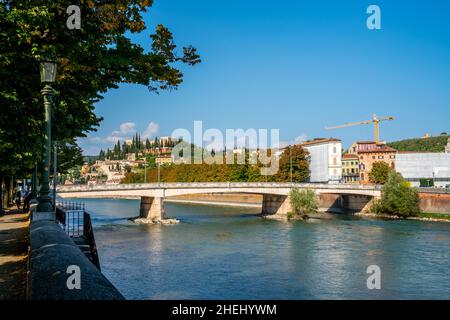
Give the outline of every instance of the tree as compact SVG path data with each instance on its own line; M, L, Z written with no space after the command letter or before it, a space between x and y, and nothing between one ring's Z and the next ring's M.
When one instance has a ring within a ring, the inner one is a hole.
M419 195L417 190L411 187L409 182L403 179L404 178L400 174L390 170L386 184L382 187L382 195L381 200L375 202L372 208L373 211L377 213L383 213L397 215L405 217L410 216L414 216L420 213L419 200Z
M99 153L98 159L102 161L106 160L105 159L105 153L102 148Z
M303 182L308 180L309 176L309 164L308 160L309 154L307 150L303 149L303 147L299 145L294 145L286 147L280 157L279 162L279 169L278 173L274 177L276 181L285 182L289 182L291 175L291 163L292 165L292 182Z
M290 190L290 203L294 214L297 215L304 216L312 213L316 213L318 209L318 200L316 195L314 191L310 189L303 189L299 191L296 187Z
M100 1L90 0L78 2L83 16L80 30L71 30L66 27L68 1L62 0L40 0L34 1L8 0L0 2L0 103L2 111L0 115L0 180L4 181L14 175L29 175L33 170L34 164L42 161L42 145L44 133L44 117L42 97L40 93L42 86L39 75L39 60L48 57L56 59L59 63L52 110L52 140L71 143L77 137L85 137L88 132L96 130L102 118L95 115L94 104L103 98L103 94L112 88L118 88L119 83L128 83L145 85L152 91L157 92L168 89L175 89L182 83L183 74L175 65L181 63L193 66L201 61L194 47L188 46L181 49L182 55L177 55L178 50L168 29L160 24L150 38L150 47L146 48L134 43L128 38L130 33L138 33L146 29L143 15L152 5L152 0L130 0Z
M376 161L378 162L374 162L372 168L369 173L369 178L370 182L377 184L385 184L388 178L389 171L393 171L392 170L389 166L389 164L383 161Z

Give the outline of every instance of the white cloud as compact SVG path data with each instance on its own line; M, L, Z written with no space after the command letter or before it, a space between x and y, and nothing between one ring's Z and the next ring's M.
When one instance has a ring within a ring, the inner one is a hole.
M152 121L152 122L149 123L145 131L141 134L142 139L145 139L153 137L154 135L158 133L159 129L159 124L156 123Z
M123 140L127 139L130 134L134 134L136 131L135 126L136 128L136 124L132 122L126 122L121 124L120 123L119 130L112 131L111 135L107 136L105 140L107 142L117 142L117 140Z
M132 122L125 122L127 123L122 123L120 126L120 133L125 134L125 135L129 133L133 133L137 130L135 130L136 124Z

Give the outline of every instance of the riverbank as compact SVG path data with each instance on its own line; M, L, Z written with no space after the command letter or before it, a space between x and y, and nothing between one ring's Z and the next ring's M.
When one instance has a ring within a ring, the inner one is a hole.
M22 214L16 210L7 210L5 215L0 217L0 300L22 300L26 298L27 261L28 257L29 227L29 213Z
M397 215L381 214L373 213L357 212L359 213L354 213L355 216L359 216L371 218L387 219L394 220L414 220L430 222L445 222L450 223L450 214L431 213L423 212L418 214L420 215L413 217L402 217Z

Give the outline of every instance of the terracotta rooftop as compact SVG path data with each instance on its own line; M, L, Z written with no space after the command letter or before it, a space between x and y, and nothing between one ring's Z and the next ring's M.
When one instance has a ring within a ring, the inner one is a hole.
M361 150L357 152L359 153L370 153L387 152L397 152L397 150L393 148L383 144L378 144L376 147L376 148L369 150Z
M344 159L359 159L358 155L354 154L343 154L342 157Z
M324 143L331 142L341 142L341 140L340 139L332 138L320 138L312 140L311 140L304 142L299 145L303 146L312 145Z

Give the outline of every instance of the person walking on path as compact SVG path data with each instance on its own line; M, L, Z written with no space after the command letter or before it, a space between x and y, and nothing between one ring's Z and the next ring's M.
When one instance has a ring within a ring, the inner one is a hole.
M15 195L15 203L17 207L18 210L20 210L21 200L21 193L20 189L18 189Z
M23 209L23 213L25 213L29 211L30 209L30 202L32 198L32 193L28 191L25 197L24 198Z

